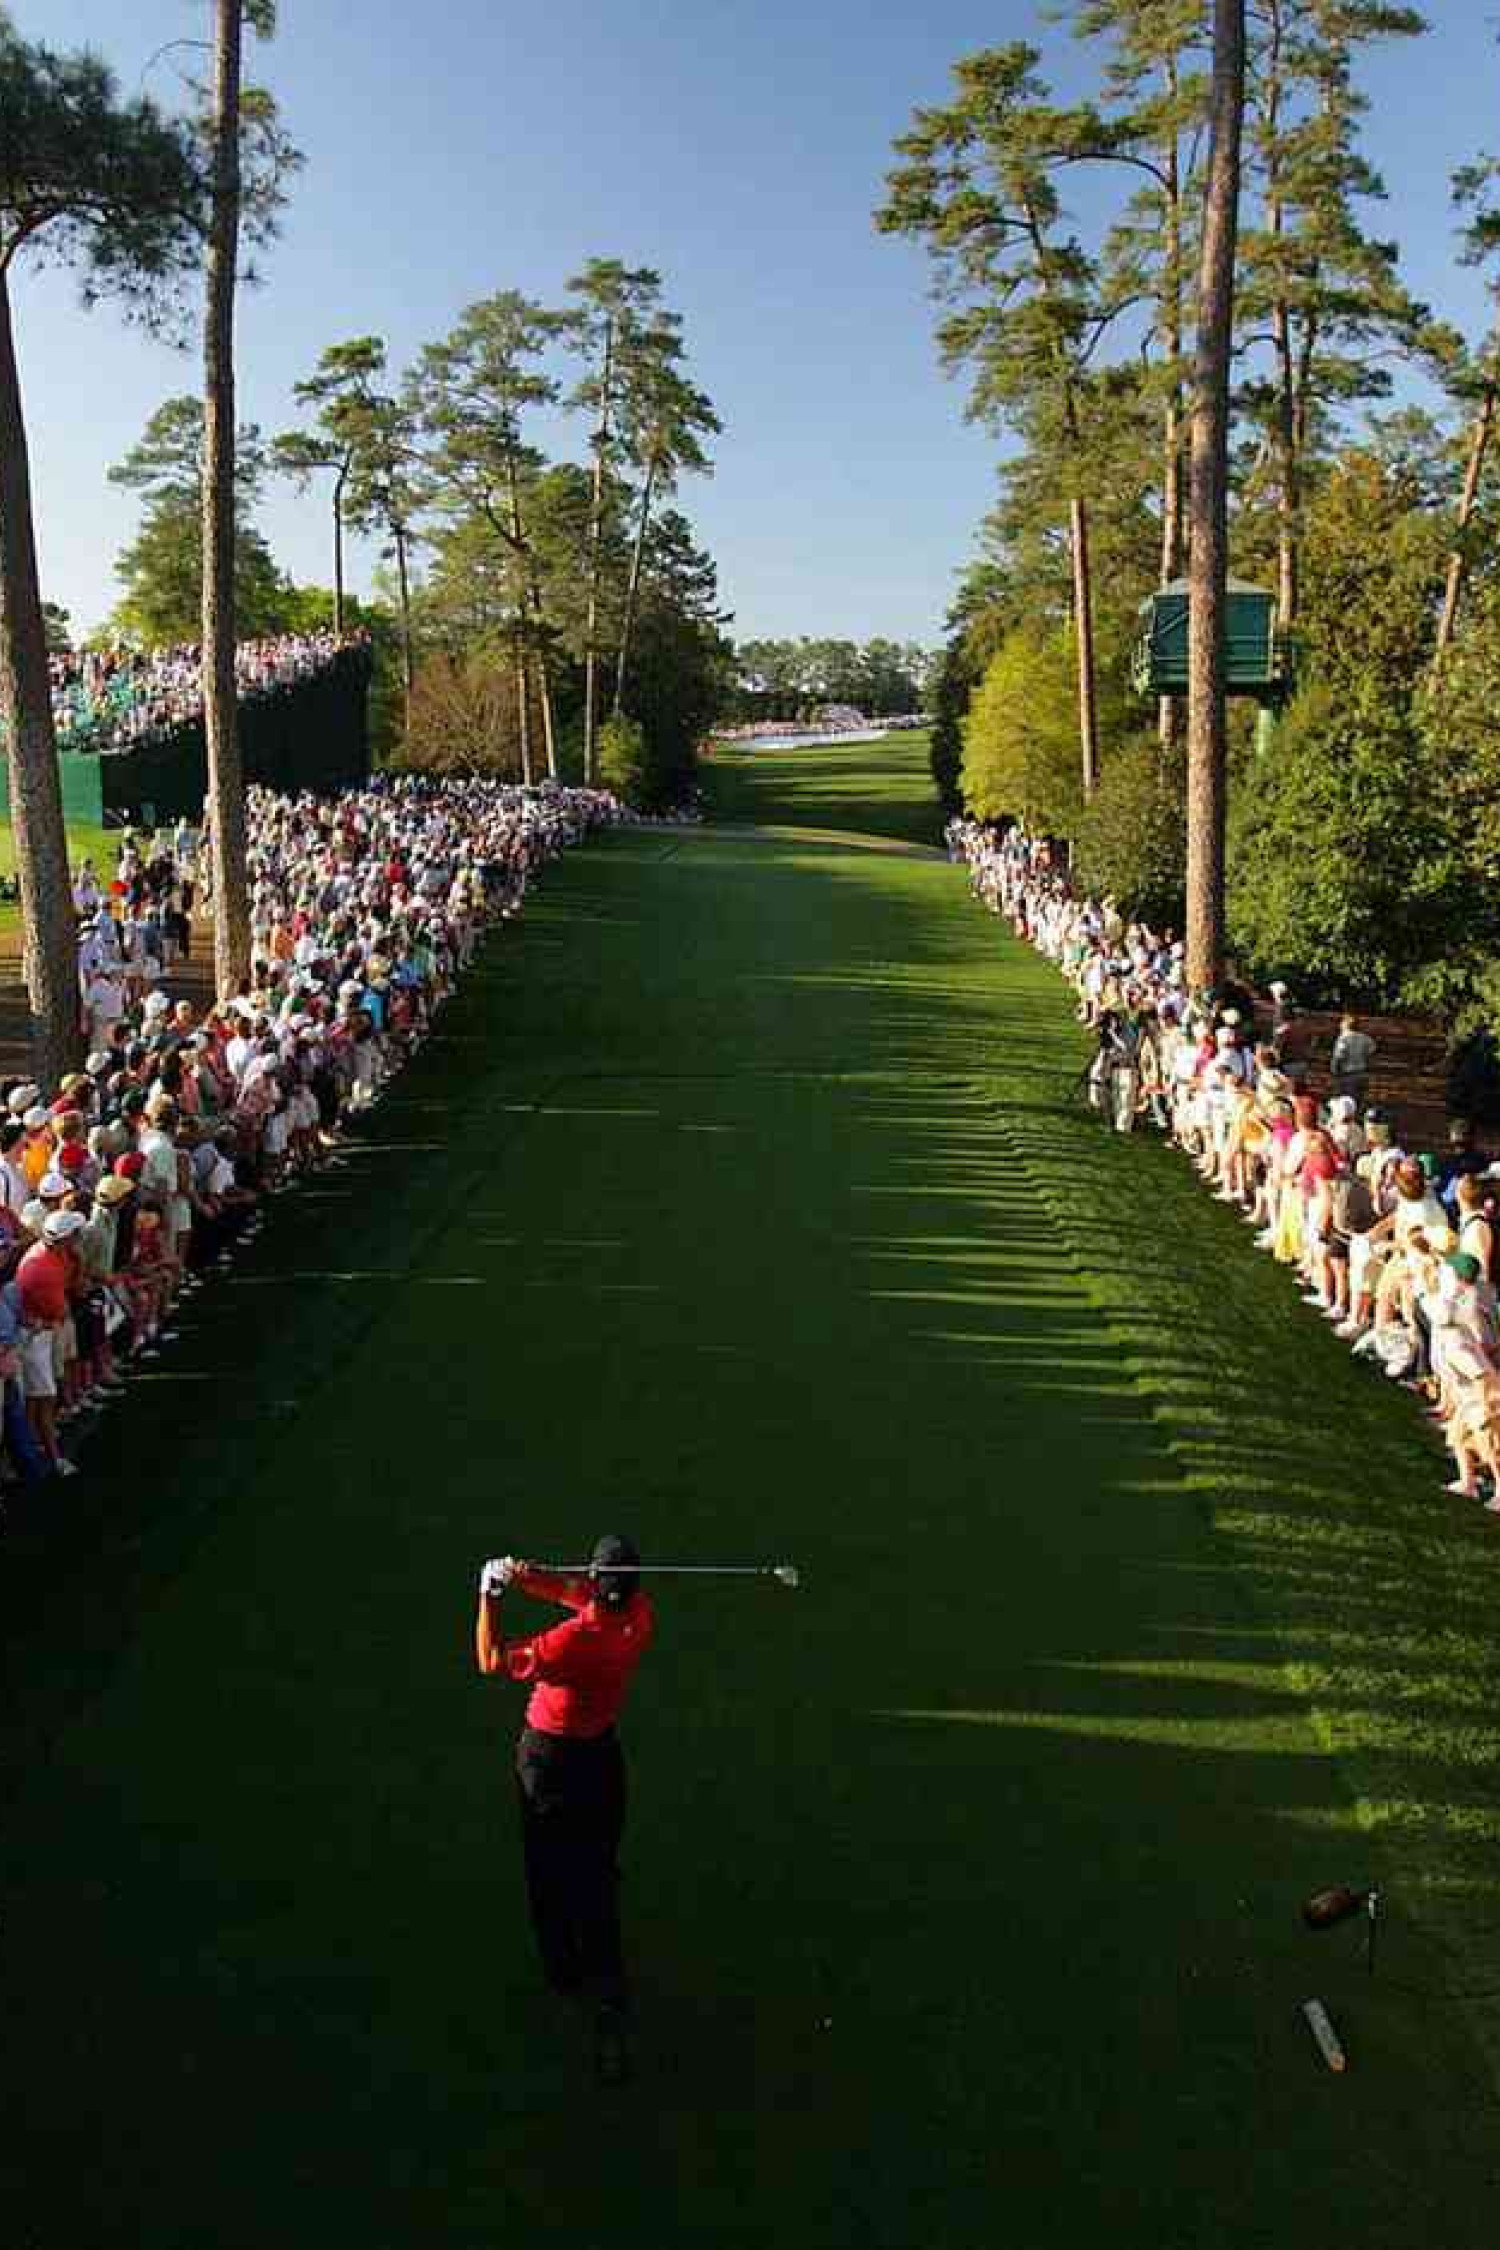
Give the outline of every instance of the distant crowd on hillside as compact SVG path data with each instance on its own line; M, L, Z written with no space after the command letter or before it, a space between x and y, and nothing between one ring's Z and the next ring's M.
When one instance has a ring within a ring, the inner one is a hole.
M49 655L54 730L60 750L104 754L125 752L162 739L203 716L202 648L191 643L147 652L123 646L60 651ZM241 642L236 650L236 679L241 698L280 692L326 669L344 648L362 645L366 636L317 631Z
M181 929L168 941L166 900L190 917L207 857L201 833L186 824L154 838L126 832L114 871L79 870L79 991L87 1059L56 1086L0 1080L0 1374L5 1398L0 1480L28 1483L77 1474L74 1438L176 1339L179 1308L242 1253L261 1227L266 1200L339 1163L351 1121L380 1101L393 1075L422 1044L487 929L520 914L536 869L595 829L634 818L607 792L485 782L384 778L333 799L249 792L249 854L254 966L236 991L213 1006L170 995L161 981L186 943Z
M1270 985L1268 1008L1232 976L1210 993L1188 989L1183 942L1125 915L1113 901L1076 894L1061 855L1045 840L960 817L946 831L951 856L967 865L974 895L1060 968L1077 996L1077 1016L1096 1035L1095 1053L1080 1081L1094 1107L1121 1132L1153 1125L1194 1164L1207 1187L1242 1216L1260 1248L1297 1274L1305 1301L1369 1364L1416 1392L1452 1454L1455 1474L1449 1490L1500 1508L1500 1159L1480 1147L1470 1125L1455 1120L1441 1154L1406 1149L1393 1115L1376 1100L1377 1043L1352 1015L1345 1015L1326 1058L1315 1057L1304 1020L1284 982Z

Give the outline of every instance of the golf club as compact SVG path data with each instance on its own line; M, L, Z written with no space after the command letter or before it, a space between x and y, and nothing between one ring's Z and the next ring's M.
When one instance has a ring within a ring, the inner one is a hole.
M769 1577L790 1588L796 1588L800 1583L799 1569L794 1564L739 1566L635 1564L598 1565L585 1562L568 1564L536 1564L538 1570L561 1576L597 1576L623 1574L740 1576Z

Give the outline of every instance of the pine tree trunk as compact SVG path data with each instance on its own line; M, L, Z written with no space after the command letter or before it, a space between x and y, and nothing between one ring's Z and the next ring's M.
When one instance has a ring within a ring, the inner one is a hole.
M245 789L239 746L236 678L234 301L237 275L240 190L240 100L243 0L216 0L214 75L214 173L212 217L206 264L202 607L202 669L213 863L216 985L221 998L236 990L252 964Z
M557 752L555 722L550 673L545 650L539 647L536 653L536 666L544 748L549 779L556 781L560 778ZM540 624L540 596L538 592L536 599L536 621Z
M515 451L508 450L506 460L508 494L511 517L510 540L521 570L521 595L523 612L528 612L536 636L535 659L543 737L548 776L555 781L558 777L554 714L549 670L542 636L545 632L544 604L534 561L525 532ZM523 644L527 637L523 620L522 634Z
M1443 602L1436 639L1435 656L1440 661L1453 639L1468 568L1466 533L1473 518L1494 427L1497 402L1497 378L1493 376L1487 381L1479 413L1472 431L1456 527L1456 540L1448 562Z
M545 641L546 625L543 596L532 558L527 554L527 585L534 642L534 657L548 777L555 782L560 778L552 685Z
M1162 533L1160 583L1167 587L1181 576L1183 565L1183 400L1179 366L1182 350L1182 216L1179 151L1175 126L1164 154L1167 244L1162 348L1172 372L1163 426ZM1180 704L1174 695L1162 695L1158 705L1158 738L1164 750L1174 748L1180 732ZM1166 65L1167 93L1174 102L1179 88L1175 60Z
M333 628L336 636L342 636L344 615L344 563L343 496L349 471L349 463L347 455L338 470L333 491L333 543L334 577Z
M27 442L6 275L0 270L0 726L8 748L11 818L21 899L25 977L30 1005L32 1070L49 1098L60 1077L78 1061L80 1013L76 941L44 625L35 549Z
M597 646L606 456L610 426L615 340L615 320L613 315L607 320L601 378L600 419L595 438L595 457L587 552L587 603L585 633L585 656L583 758L583 783L592 788L594 779Z
M1289 310L1283 302L1272 305L1271 326L1276 365L1276 425L1275 444L1278 466L1277 541L1277 629L1285 634L1294 628L1298 606L1298 518L1300 506L1300 470L1296 387L1291 345Z
M1187 856L1187 973L1190 986L1203 989L1220 978L1224 948L1224 849L1227 757L1224 664L1228 537L1227 512L1230 375L1245 67L1244 0L1215 0L1210 155L1203 230L1193 425L1191 435Z
M514 658L516 675L519 748L522 783L529 786L532 781L528 668L524 624L518 617L514 640Z
M1300 499L1297 384L1291 333L1291 311L1284 297L1275 295L1270 308L1270 326L1275 368L1275 391L1272 445L1276 463L1277 497L1277 630L1285 634L1293 630L1298 606L1298 514ZM1263 132L1266 151L1266 232L1278 247L1285 233L1285 202L1281 169L1282 152L1280 141L1283 95L1283 56L1287 33L1281 0L1269 0L1267 15L1268 34L1263 69ZM1274 287L1281 287L1278 267Z
M658 464L653 457L648 463L641 501L617 661L612 713L618 717L623 710L626 675L638 604L645 549Z
M1098 778L1097 714L1093 637L1092 588L1086 503L1077 496L1070 501L1070 551L1073 581L1073 610L1077 672L1082 789L1085 802L1092 798ZM1024 202L1027 229L1032 243L1037 278L1044 299L1053 299L1054 285L1041 221L1032 202ZM1060 351L1061 403L1070 449L1076 456L1080 446L1081 432L1074 379Z
M1086 802L1092 798L1098 781L1097 708L1094 655L1091 576L1086 503L1076 497L1070 504L1070 539L1074 592L1074 617L1083 795Z

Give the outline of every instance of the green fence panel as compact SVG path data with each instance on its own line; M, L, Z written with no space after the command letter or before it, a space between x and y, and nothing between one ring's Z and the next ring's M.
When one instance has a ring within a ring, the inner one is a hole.
M372 666L368 649L343 649L328 668L313 677L267 695L253 697L240 705L240 746L246 779L289 792L329 793L363 782L369 775L368 695ZM58 755L65 819L94 826L149 815L158 821L200 816L207 788L206 738L201 720L135 750L100 756L67 750ZM0 754L0 819L9 819L9 759Z
M106 761L98 756L76 752L64 752L58 759L65 820L72 823L100 826L104 820L102 769ZM10 811L9 758L0 755L0 816L8 820Z
M367 705L372 661L366 649L346 649L320 674L270 694L251 698L240 705L240 748L246 779L290 792L309 790L323 794L364 781L370 769ZM101 760L105 812L113 819L139 818L149 806L157 822L201 814L207 786L206 741L202 721L178 728L161 741Z

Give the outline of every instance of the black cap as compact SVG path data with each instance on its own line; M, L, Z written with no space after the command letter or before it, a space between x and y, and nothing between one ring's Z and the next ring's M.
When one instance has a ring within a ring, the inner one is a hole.
M639 1552L630 1540L619 1534L606 1534L596 1542L591 1558L591 1571L596 1587L596 1598L602 1606L614 1610L622 1609L638 1591L639 1581L636 1569L640 1562Z

